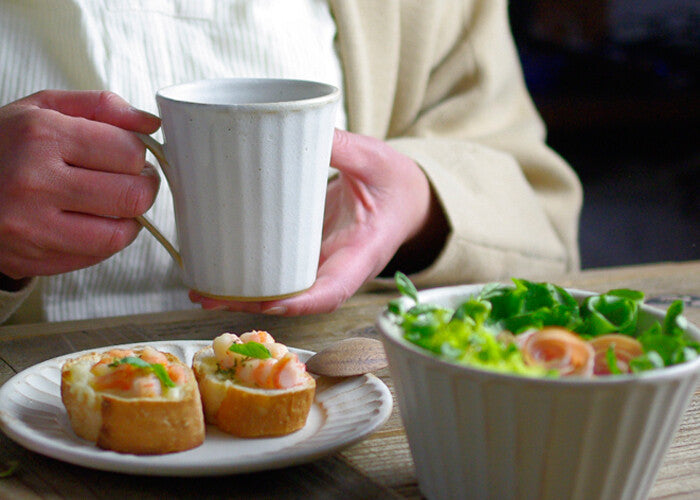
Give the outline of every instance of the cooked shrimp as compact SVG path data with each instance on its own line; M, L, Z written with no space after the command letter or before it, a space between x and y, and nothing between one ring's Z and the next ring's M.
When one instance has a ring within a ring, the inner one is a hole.
M231 333L224 333L215 338L212 345L217 362L222 369L227 370L232 368L247 359L246 356L233 352L229 350L232 344L239 343L258 342L267 348L273 358L279 359L289 351L285 345L275 342L274 338L267 332L263 331L251 331L243 334L239 337Z
M162 393L162 386L160 381L153 373L146 376L140 376L133 379L133 383L131 389L128 393L128 396L135 397L159 397Z
M96 390L105 390L115 392L126 397L156 397L161 395L163 388L160 379L152 373L128 363L115 364L115 362L128 357L139 357L144 361L151 364L160 364L165 368L172 381L176 384L182 384L186 379L187 373L184 367L169 361L166 355L149 346L145 346L138 355L134 350L114 349L104 353L100 361L90 369L94 376L93 385Z
M248 331L244 333L240 336L240 340L244 343L251 342L257 342L261 344L274 343L275 341L274 339L268 332L259 330Z
M230 351L229 348L235 343L243 343L237 335L230 333L223 333L214 339L212 345L216 360L220 368L224 370L229 370L245 359L245 357L237 353Z
M289 351L286 345L276 342L268 332L256 330L242 334L240 337L230 333L225 333L215 338L213 342L214 355L220 368L224 370L233 370L233 376L237 382L246 385L269 389L276 389L292 387L303 381L303 375L307 368L299 360L297 355ZM247 343L256 342L266 347L271 354L270 358L259 359L247 356L228 350L233 343Z
M133 350L121 349L113 349L103 353L101 359L91 369L91 373L99 377L111 371L109 365L115 361L128 357L135 356L135 352Z
M289 351L286 345L276 342L274 338L266 331L254 330L241 334L240 339L243 343L252 342L258 342L267 348L270 352L272 357L276 359L280 359Z
M171 380L177 385L182 385L186 382L188 373L186 367L182 365L174 363L170 363L172 364L167 365L167 372Z
M264 388L273 388L270 382L270 376L277 362L274 358L261 359L249 358L237 366L235 372L235 380L245 385L254 386Z
M135 378L137 374L137 368L131 365L126 364L122 364L115 367L104 366L108 367L108 371L95 378L93 384L93 385L97 391L108 390L126 392L131 390Z
M167 366L169 362L167 357L162 353L150 346L145 346L140 355L140 358L145 361L152 364L162 364L163 366Z
M642 355L644 351L640 342L631 336L619 334L607 334L592 339L590 343L594 351L594 373L598 375L606 375L611 374L610 368L607 357L608 348L612 347L615 356L615 360L618 370L622 373L630 373L629 363L631 360Z
M111 372L112 368L108 365L112 362L107 363L104 358L94 365L92 367L90 371L95 377L101 377Z
M288 353L288 349L286 345L275 342L263 344L269 351L274 359L280 359Z
M131 349L111 349L104 354L103 360L110 362L118 359L122 359L126 357L131 357L136 355L135 351Z
M593 374L594 352L590 344L571 331L558 327L548 327L538 331L525 333L526 337L517 341L522 346L523 358L527 364L533 364L556 370L562 375L574 375L589 376Z
M91 369L92 374L97 377L102 377L113 371L113 367L108 366L116 361L123 359L123 358L135 356L135 352L133 350L121 349L112 349L102 354L101 358Z
M276 373L273 376L273 383L276 388L289 388L301 383L305 380L303 376L306 371L306 365L299 360L297 354L289 352L283 358L278 361Z

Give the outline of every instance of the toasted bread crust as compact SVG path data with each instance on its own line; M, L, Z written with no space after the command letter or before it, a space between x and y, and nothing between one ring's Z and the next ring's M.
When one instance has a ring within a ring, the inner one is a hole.
M100 358L99 353L90 353L65 363L62 369L61 394L73 429L78 436L96 443L98 447L119 452L143 455L168 453L187 450L203 444L205 434L204 422L199 391L194 377L190 371L180 397L176 399L156 398L125 398L95 391L76 376L77 365L84 363L95 364ZM182 364L175 356L165 353L170 362Z
M288 434L304 427L315 395L315 380L307 373L304 383L289 389L261 389L248 387L218 378L212 368L215 364L213 350L209 347L201 350L195 354L192 367L200 389L206 421L217 426L220 430L239 437L249 437L278 436Z

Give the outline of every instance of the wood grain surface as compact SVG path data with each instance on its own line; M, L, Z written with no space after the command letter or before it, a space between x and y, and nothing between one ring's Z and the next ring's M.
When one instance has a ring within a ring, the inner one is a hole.
M338 498L344 500L382 498L422 498L417 485L412 461L398 408L395 403L393 413L385 425L365 440L331 456L303 465L265 472L209 478L164 478L110 473L72 465L28 451L0 433L0 471L13 462L19 464L14 473L0 480L0 499L71 498ZM280 341L296 347L317 351L340 339L357 336L378 338L373 322L387 301L397 295L392 292L358 294L333 314L288 318L195 310L70 322L0 327L0 385L20 371L44 360L81 350L116 344L147 341L209 339L225 331L241 332L255 328L268 330ZM648 301L663 308L674 298L682 298L686 304L686 318L700 325L700 261L593 270L562 276L541 277L565 286L601 292L613 288L628 287L645 291ZM651 499L683 499L700 498L700 395L697 391L666 456L651 493ZM393 392L393 385L387 368L376 373Z

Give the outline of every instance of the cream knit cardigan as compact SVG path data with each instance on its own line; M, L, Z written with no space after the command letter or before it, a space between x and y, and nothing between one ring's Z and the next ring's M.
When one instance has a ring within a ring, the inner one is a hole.
M545 145L545 129L527 93L507 20L507 0L330 0L331 10L336 21L344 81L349 130L388 140L393 147L414 159L428 175L452 228L442 252L431 266L411 277L419 287L508 278L512 276L528 277L553 276L579 267L577 236L582 194L579 181L567 163ZM0 293L0 321L26 297L37 280L18 293ZM386 281L374 280L373 285L387 285Z

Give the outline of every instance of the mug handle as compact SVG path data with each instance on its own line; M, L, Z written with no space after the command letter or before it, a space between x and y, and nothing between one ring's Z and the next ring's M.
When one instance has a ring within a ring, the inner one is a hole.
M138 222L153 235L156 239L166 250L182 270L183 264L181 254L148 217L144 215L134 217ZM164 169L170 168L164 154L163 146L149 135L138 133L134 134L143 142L147 149L153 153L161 167Z

